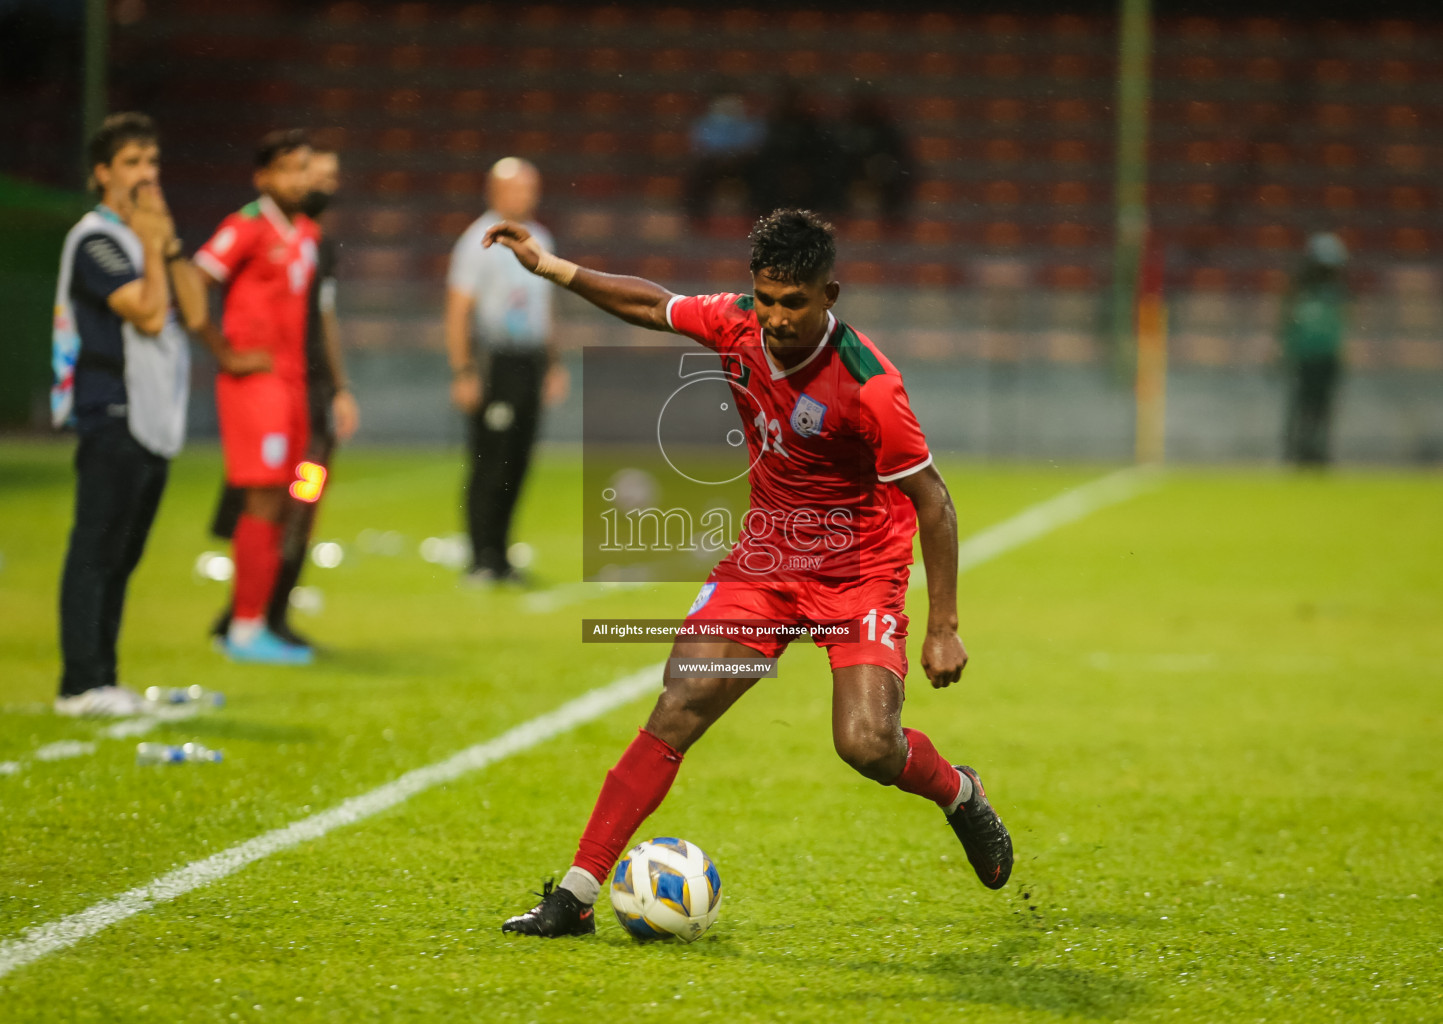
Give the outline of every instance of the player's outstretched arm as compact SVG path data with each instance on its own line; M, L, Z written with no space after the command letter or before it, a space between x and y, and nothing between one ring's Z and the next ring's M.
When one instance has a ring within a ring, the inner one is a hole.
M959 636L956 598L958 533L955 509L945 483L934 466L930 466L894 482L916 508L929 599L929 614L922 655L923 668L934 687L945 687L958 680L969 658Z
M639 278L607 274L584 268L546 252L523 226L504 220L488 229L482 241L485 248L499 243L510 249L527 269L568 289L605 311L631 324L654 330L668 330L666 308L673 294L654 282Z

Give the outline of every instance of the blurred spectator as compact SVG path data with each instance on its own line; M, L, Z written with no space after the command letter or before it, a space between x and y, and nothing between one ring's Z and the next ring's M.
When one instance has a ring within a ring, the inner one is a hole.
M906 140L879 93L868 90L854 93L846 114L838 127L837 134L848 204L853 211L865 214L879 211L890 220L899 220L904 214L912 192L914 168L911 152Z
M741 194L741 206L749 210L752 205L751 183L752 163L763 137L763 127L759 120L748 114L745 101L740 95L728 94L713 99L706 113L693 124L690 134L692 162L686 186L686 204L688 215L697 220L708 213L721 187Z
M1321 465L1329 462L1329 437L1335 393L1339 382L1347 290L1342 274L1348 255L1342 239L1331 233L1316 233L1308 239L1305 258L1285 298L1279 336L1288 377L1288 403L1285 431L1285 458L1298 465Z
M833 213L841 207L844 187L835 139L796 84L788 82L783 87L767 119L761 147L754 165L753 196L759 211L764 214L779 208L792 207Z

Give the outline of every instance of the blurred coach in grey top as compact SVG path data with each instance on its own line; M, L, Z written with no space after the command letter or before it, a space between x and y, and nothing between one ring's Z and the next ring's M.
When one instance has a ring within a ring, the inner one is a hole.
M564 399L568 383L552 348L553 284L526 271L507 250L481 247L485 230L502 219L522 222L548 252L554 247L549 233L532 219L540 197L540 175L531 163L511 156L494 164L487 181L489 209L465 231L454 247L449 269L444 336L452 374L451 400L469 419L470 472L467 493L467 515L474 560L466 579L479 585L520 578L508 559L510 522L529 462L539 423L543 394L552 402Z
M52 415L56 427L74 427L78 434L74 519L61 581L60 632L63 667L56 712L74 716L135 715L146 707L137 693L117 683L116 649L128 581L142 554L167 478L169 460L179 452L185 435L189 379L188 328L199 331L209 327L204 289L191 262L184 259L160 188L158 139L153 121L141 113L124 113L108 116L88 145L93 184L102 201L70 230L63 247L54 310Z

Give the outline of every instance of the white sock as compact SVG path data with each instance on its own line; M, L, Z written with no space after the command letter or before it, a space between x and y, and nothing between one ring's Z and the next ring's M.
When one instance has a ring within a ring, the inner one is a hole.
M264 617L257 617L252 619L233 618L229 628L228 637L232 642L242 645L250 643L261 631L265 625Z
M568 890L582 903L587 906L593 905L599 897L601 884L592 874L584 869L573 866L568 871L562 880L559 887Z
M973 792L972 782L968 776L959 771L958 773L961 784L958 796L952 804L944 808L948 816L954 814L960 806L971 799Z

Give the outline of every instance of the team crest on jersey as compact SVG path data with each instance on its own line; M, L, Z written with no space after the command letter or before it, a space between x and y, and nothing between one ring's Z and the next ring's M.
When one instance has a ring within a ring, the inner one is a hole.
M792 412L790 421L795 434L804 437L815 436L821 432L826 411L826 406L802 393Z
M688 616L694 614L706 605L712 597L717 585L714 581L703 584L703 585L688 611Z

